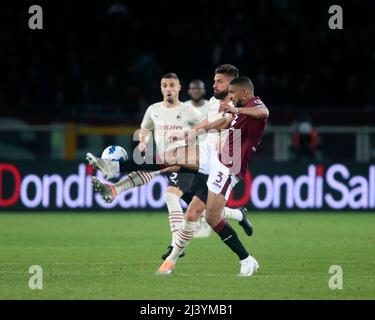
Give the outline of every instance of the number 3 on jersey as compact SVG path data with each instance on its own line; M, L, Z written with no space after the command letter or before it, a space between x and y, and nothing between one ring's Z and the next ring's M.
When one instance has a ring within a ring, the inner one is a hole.
M223 177L223 172L218 172L217 179L215 181L216 183L220 183L222 181Z

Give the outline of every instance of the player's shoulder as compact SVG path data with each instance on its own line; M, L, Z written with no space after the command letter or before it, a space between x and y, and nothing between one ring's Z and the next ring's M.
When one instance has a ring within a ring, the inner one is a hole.
M193 104L192 105L192 100L187 100L183 102L184 104L192 106Z
M256 98L255 96L252 102L253 106L258 107L266 106L260 97L256 96Z
M208 102L208 107L210 111L218 109L221 103L222 103L221 100L217 99L214 97L212 97ZM232 100L227 103L231 106L233 106Z
M208 102L210 104L217 104L221 101L218 99L216 99L213 95L213 98L212 96Z
M186 102L181 102L181 104L179 106L180 109L185 112L190 112L191 110L195 110L195 107L190 103L187 102L189 101L184 101Z
M212 99L211 97L208 103L208 111L209 113L216 112L220 105L220 100L215 98L216 97L212 97Z
M198 107L195 107L192 101L193 100L186 100L188 101L184 101L184 105L185 104L191 107L196 109ZM209 105L209 100L205 99L203 101L203 107L205 107Z
M152 104L147 108L152 111L160 109L163 105L163 101L159 101L161 102L157 102Z

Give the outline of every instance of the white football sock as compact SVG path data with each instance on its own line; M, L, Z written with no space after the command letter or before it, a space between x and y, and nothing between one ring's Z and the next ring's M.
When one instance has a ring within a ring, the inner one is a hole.
M156 176L160 174L160 171L149 172L145 171L134 171L136 172L131 172L130 174L112 186L116 187L115 188L117 194L128 190L145 184L149 182Z
M238 209L234 209L227 207L225 207L223 211L222 216L225 219L233 219L239 222L240 221L243 219L243 215L241 211Z
M179 229L176 233L176 240L173 246L173 250L169 256L166 260L172 261L175 265L180 255L189 243L190 241L193 237L196 230L197 222L191 222L184 219Z
M176 234L182 223L184 217L183 212L183 210L180 204L180 199L177 195L173 193L168 192L165 194L165 198L168 209L169 215L169 220L170 228L172 236L171 245L174 246L174 243L176 238Z

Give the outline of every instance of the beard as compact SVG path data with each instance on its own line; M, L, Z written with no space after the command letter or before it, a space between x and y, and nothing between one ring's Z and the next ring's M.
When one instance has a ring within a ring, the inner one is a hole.
M234 107L238 108L242 107L242 103L239 99L235 104L234 102Z
M217 99L222 100L228 95L228 90L223 91L214 93L214 97Z

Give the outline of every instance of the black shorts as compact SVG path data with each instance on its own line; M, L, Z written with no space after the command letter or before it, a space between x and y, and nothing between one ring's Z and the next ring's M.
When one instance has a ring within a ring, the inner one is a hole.
M194 195L191 188L193 182L198 172L190 171L189 172L175 173L168 174L168 186L171 186L179 188L183 193L182 199L188 204L190 203Z
M191 189L190 191L193 195L194 196L198 197L201 201L205 203L207 202L208 192L207 182L209 175L201 173L198 172L195 177L191 185Z

